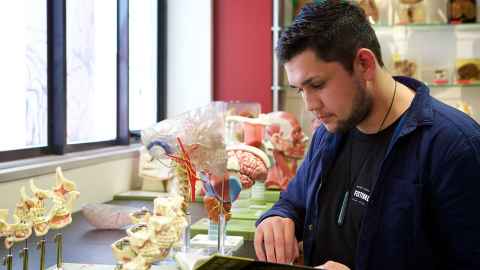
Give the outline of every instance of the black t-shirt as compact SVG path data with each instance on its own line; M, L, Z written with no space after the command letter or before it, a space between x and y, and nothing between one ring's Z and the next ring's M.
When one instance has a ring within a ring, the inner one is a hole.
M385 155L391 137L398 121L376 134L366 135L355 128L347 134L347 138L341 147L333 165L327 173L319 197L319 222L314 251L313 265L319 265L331 260L344 264L354 270L356 247L363 217L374 185L378 175L381 163ZM343 222L339 222L340 213L347 189L349 191Z

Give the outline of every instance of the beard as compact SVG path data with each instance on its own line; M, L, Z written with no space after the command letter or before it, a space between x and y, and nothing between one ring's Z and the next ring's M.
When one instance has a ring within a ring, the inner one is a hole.
M336 132L341 132L341 133L349 131L363 121L370 113L372 109L373 103L371 95L369 95L365 87L362 86L360 82L356 79L354 79L354 84L356 88L355 95L353 98L351 111L349 115L346 119L342 119L338 121Z

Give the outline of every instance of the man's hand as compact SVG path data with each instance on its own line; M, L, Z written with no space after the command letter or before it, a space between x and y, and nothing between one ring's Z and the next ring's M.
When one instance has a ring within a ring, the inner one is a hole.
M295 226L292 219L277 216L273 216L262 221L258 226L256 230L254 244L257 258L261 261L266 261L278 263L290 263L299 256L299 252L298 243L295 237Z
M328 261L324 264L316 267L314 268L329 270L349 270L351 269L344 265L343 264L332 261Z

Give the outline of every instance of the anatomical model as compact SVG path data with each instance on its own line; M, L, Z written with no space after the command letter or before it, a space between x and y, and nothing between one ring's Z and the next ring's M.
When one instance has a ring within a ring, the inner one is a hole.
M45 201L52 198L52 191L48 190L41 189L35 186L33 178L30 181L30 187L32 191L34 196L33 201L33 206L30 210L31 212L31 216L33 224L33 228L36 236L43 236L48 233L49 229L49 218L46 213Z
M271 123L267 128L267 132L270 139L269 147L273 156L274 161L268 172L267 180L265 182L267 189L286 189L288 183L296 173L298 160L303 159L306 143L308 139L304 134L298 121L292 113L279 111L280 112L273 112L268 114Z
M372 23L374 23L378 22L379 18L379 12L375 2L375 0L358 0L356 1L360 4L359 5L364 11L366 15Z
M63 175L60 167L56 169L57 185L53 190L44 190L36 187L32 179L29 184L34 196L29 198L23 185L20 190L21 199L16 205L13 215L13 223L8 223L8 210L2 208L0 218L0 234L6 237L5 242L8 249L13 243L23 241L29 238L33 230L37 236L45 236L50 228L55 229L59 229L71 223L71 213L73 200L78 197L79 193L76 189L75 183L65 178ZM46 215L45 201L51 199L54 205Z
M422 0L399 0L398 11L399 20L398 21L399 24L407 24L424 23L426 15L426 8Z
M71 215L73 200L79 196L79 192L76 189L75 183L65 178L63 175L60 166L56 171L56 186L51 190L46 190L38 188L34 183L33 179L30 180L30 188L33 194L33 197L28 196L24 185L20 189L20 200L16 205L15 209L12 216L13 223L8 223L9 209L0 209L0 237L5 237L5 247L9 250L9 254L5 258L5 263L8 269L12 269L12 248L14 243L27 240L34 231L37 236L44 236L48 233L49 229L59 229L71 223ZM61 268L62 264L62 251L61 234L57 234L56 238L57 246L57 268ZM45 247L46 239L39 240L40 258L40 268L44 270L45 256ZM28 248L26 244L20 254L23 258L23 269L28 269ZM48 213L45 204L46 200L51 200L54 204Z
M154 209L153 213L145 209L132 213L131 217L135 225L127 229L127 237L122 238L111 245L113 253L118 263L117 269L149 269L154 262L164 259L169 254L171 249L180 239L182 231L187 224L185 217L181 209L183 201L183 197L177 196L160 198L154 199Z
M223 211L227 222L230 218L230 212L232 204L238 197L241 190L245 190L249 189L254 185L256 181L264 183L267 176L267 172L270 165L270 161L266 153L260 148L263 144L263 131L268 122L264 119L239 116L227 116L227 140L229 143L226 150L227 154L227 174L223 177L214 177L209 181L203 178L204 187L207 191L203 200L209 219L215 223L219 223L219 218L221 201L223 200ZM238 137L236 139L228 138L228 136ZM240 137L243 141L237 141Z
M267 177L267 171L270 166L270 162L265 152L258 148L242 144L237 144L227 148L228 159L227 164L227 168L230 174L237 176L240 180L243 189L247 189L253 186L256 181L265 181Z
M76 186L74 182L69 180L65 178L60 167L58 167L56 171L56 185L53 190L52 200L54 205L53 206L49 213L50 219L49 224L51 229L58 229L62 228L66 226L72 222L71 214L73 201L79 196L79 192L76 190Z

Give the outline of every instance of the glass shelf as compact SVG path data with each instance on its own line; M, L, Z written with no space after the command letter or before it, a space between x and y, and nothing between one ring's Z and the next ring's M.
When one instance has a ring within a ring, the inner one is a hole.
M428 87L433 88L480 88L480 83L473 83L469 84L427 84Z
M479 88L480 90L480 82L477 83L463 84L447 83L449 84L426 84L429 88L433 89L446 88ZM296 91L296 90L288 86L282 86L277 89L281 92L288 91Z
M435 23L427 24L402 24L395 25L383 24L373 24L372 27L376 30L388 29L395 28L404 28L413 30L428 31L437 31L435 30L441 31L445 30L450 29L458 31L476 31L480 30L480 23L469 23L457 24Z

